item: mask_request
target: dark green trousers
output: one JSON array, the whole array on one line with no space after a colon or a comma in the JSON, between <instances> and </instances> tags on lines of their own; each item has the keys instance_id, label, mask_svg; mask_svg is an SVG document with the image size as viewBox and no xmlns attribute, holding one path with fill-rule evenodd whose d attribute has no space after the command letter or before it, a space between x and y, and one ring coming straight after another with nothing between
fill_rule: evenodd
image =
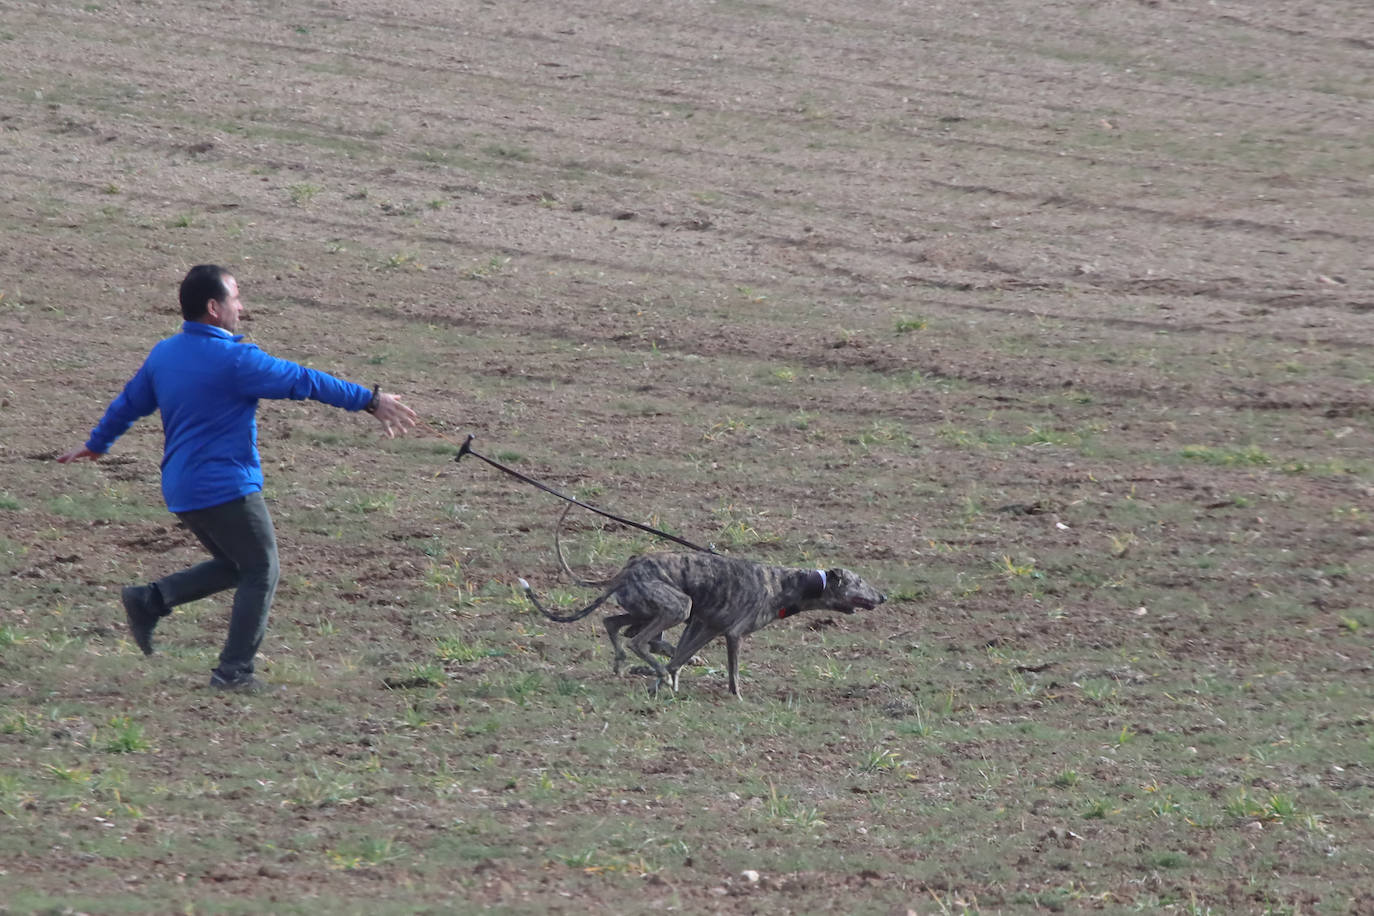
<instances>
[{"instance_id":1,"label":"dark green trousers","mask_svg":"<svg viewBox=\"0 0 1374 916\"><path fill-rule=\"evenodd\" d=\"M228 633L215 673L229 682L253 673L255 657L264 636L279 576L279 563L273 522L260 492L221 505L176 514L211 554L211 559L160 579L155 583L168 614L175 606L235 588Z\"/></svg>"}]
</instances>

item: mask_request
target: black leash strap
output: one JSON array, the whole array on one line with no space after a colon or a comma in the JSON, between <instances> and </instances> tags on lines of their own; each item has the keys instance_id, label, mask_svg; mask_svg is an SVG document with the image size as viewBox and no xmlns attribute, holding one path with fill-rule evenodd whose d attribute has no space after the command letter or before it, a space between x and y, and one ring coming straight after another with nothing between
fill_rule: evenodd
<instances>
[{"instance_id":1,"label":"black leash strap","mask_svg":"<svg viewBox=\"0 0 1374 916\"><path fill-rule=\"evenodd\" d=\"M470 433L460 447L454 461L459 462L466 455L470 455L503 472L521 481L587 510L620 523L661 537L697 551L715 554L715 550L697 545L684 539L665 532L624 518L598 508L566 495L544 484L472 450L470 446L475 436Z\"/></svg>"}]
</instances>

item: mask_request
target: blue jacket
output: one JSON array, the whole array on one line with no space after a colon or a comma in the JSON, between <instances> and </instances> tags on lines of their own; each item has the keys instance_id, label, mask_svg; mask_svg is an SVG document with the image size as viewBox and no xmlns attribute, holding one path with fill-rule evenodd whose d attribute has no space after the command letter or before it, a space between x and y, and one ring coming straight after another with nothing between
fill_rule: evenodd
<instances>
[{"instance_id":1,"label":"blue jacket","mask_svg":"<svg viewBox=\"0 0 1374 916\"><path fill-rule=\"evenodd\" d=\"M162 464L162 490L168 509L174 513L213 507L261 490L263 479L257 443L256 408L259 399L311 399L353 411L364 409L372 397L369 389L273 356L220 328L199 322L186 321L180 333L158 343L93 430L85 448L102 455L137 420L160 409L165 443Z\"/></svg>"}]
</instances>

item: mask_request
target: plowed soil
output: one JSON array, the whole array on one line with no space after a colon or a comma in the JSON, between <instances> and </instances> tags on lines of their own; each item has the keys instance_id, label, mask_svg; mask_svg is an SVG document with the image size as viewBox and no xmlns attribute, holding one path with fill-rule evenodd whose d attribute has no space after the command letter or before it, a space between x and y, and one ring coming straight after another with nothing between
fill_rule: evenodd
<instances>
[{"instance_id":1,"label":"plowed soil","mask_svg":"<svg viewBox=\"0 0 1374 916\"><path fill-rule=\"evenodd\" d=\"M1374 18L1366 2L1079 2L435 2L431 0L0 2L0 719L1 880L16 911L376 911L993 912L1129 907L1204 912L1374 912L1371 882L1374 413ZM223 603L206 602L165 622L152 660L129 646L117 591L200 557L158 497L159 426L144 420L99 464L60 467L155 341L179 328L174 288L191 264L223 263L241 283L250 338L273 354L403 394L426 420L414 438L381 442L366 418L290 401L261 405L261 446L286 569L261 670L282 691L244 704L204 688L223 629ZM455 451L468 432L477 451L589 502L765 563L852 566L891 595L875 613L780 624L746 642L743 703L725 693L721 646L685 674L679 698L649 697L638 677L612 677L598 624L547 625L512 587L521 574L568 605L592 596L561 578L552 545L558 501ZM654 539L578 513L565 535L579 572L605 573ZM108 742L136 724L151 745L124 755Z\"/></svg>"}]
</instances>

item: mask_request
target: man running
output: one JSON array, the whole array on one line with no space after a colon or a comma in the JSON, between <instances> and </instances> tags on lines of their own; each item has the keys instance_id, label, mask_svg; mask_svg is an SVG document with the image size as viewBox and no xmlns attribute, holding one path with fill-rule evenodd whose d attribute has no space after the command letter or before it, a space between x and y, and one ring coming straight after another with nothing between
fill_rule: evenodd
<instances>
[{"instance_id":1,"label":"man running","mask_svg":"<svg viewBox=\"0 0 1374 916\"><path fill-rule=\"evenodd\" d=\"M263 478L257 443L256 411L259 399L311 399L351 411L366 410L378 419L389 438L415 425L416 413L395 395L366 387L269 355L236 333L243 308L235 278L218 265L198 265L187 272L178 294L184 320L181 332L158 343L93 430L86 444L58 456L59 463L99 459L136 420L160 410L164 435L162 490L167 505L208 550L212 558L151 583L122 588L122 601L133 640L146 656L153 654L153 632L159 620L178 606L234 587L235 591L227 638L209 682L212 688L256 693L264 687L254 674L254 659L263 638L279 574L274 526L262 495Z\"/></svg>"}]
</instances>

